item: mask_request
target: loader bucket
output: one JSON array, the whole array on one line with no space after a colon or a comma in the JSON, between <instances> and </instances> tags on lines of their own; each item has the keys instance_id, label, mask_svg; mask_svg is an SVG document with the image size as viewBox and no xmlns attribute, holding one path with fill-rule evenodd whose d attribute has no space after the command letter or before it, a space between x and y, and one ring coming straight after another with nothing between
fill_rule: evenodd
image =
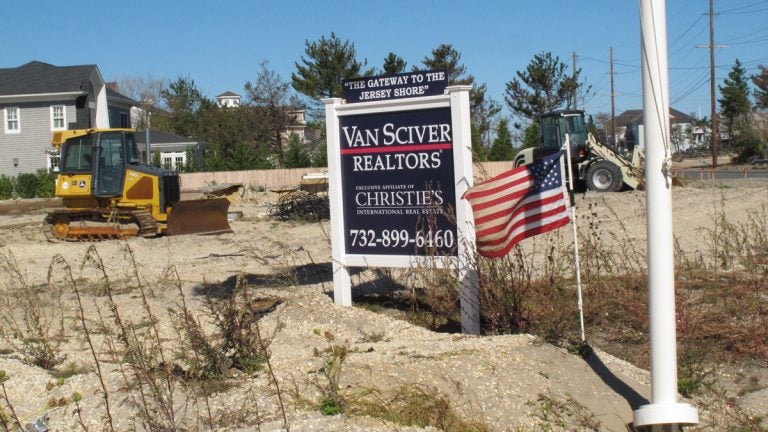
<instances>
[{"instance_id":1,"label":"loader bucket","mask_svg":"<svg viewBox=\"0 0 768 432\"><path fill-rule=\"evenodd\" d=\"M200 234L216 234L231 233L232 231L228 221L228 210L230 202L225 198L216 198L214 199L205 199L180 201L174 205L168 217L167 230L167 235Z\"/></svg>"}]
</instances>

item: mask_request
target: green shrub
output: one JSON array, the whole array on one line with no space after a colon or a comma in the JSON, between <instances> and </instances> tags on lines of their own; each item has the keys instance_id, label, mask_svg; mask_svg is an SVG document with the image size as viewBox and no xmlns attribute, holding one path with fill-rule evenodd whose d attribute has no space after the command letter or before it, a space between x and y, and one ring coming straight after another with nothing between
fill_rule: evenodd
<instances>
[{"instance_id":1,"label":"green shrub","mask_svg":"<svg viewBox=\"0 0 768 432\"><path fill-rule=\"evenodd\" d=\"M734 148L739 152L734 161L735 163L746 163L755 157L764 157L765 153L765 147L761 141L756 135L749 134L742 137L738 137L733 144Z\"/></svg>"},{"instance_id":2,"label":"green shrub","mask_svg":"<svg viewBox=\"0 0 768 432\"><path fill-rule=\"evenodd\" d=\"M0 175L0 200L5 200L13 198L14 192L14 179L6 175Z\"/></svg>"},{"instance_id":3,"label":"green shrub","mask_svg":"<svg viewBox=\"0 0 768 432\"><path fill-rule=\"evenodd\" d=\"M16 181L16 189L18 197L23 198L36 198L40 181L36 174L28 173L22 173L17 176Z\"/></svg>"},{"instance_id":4,"label":"green shrub","mask_svg":"<svg viewBox=\"0 0 768 432\"><path fill-rule=\"evenodd\" d=\"M52 171L45 169L41 169L37 171L38 182L37 196L41 198L49 198L55 196L55 187L56 175Z\"/></svg>"}]
</instances>

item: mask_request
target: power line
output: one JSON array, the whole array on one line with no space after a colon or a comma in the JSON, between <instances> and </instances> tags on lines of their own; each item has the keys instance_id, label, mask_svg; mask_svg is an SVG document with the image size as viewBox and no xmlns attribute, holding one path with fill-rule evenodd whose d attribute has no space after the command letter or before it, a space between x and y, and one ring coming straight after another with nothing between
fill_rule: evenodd
<instances>
[{"instance_id":1,"label":"power line","mask_svg":"<svg viewBox=\"0 0 768 432\"><path fill-rule=\"evenodd\" d=\"M755 6L768 3L768 0L762 0L764 1L760 1L750 4L746 5L732 9L719 12L721 14L735 12L739 11Z\"/></svg>"},{"instance_id":2,"label":"power line","mask_svg":"<svg viewBox=\"0 0 768 432\"><path fill-rule=\"evenodd\" d=\"M599 63L610 64L610 62L605 60L584 56L579 56L580 59L597 62ZM638 65L632 64L628 64L616 62L614 61L613 65L617 65L627 67L635 68L639 69L641 67Z\"/></svg>"},{"instance_id":3,"label":"power line","mask_svg":"<svg viewBox=\"0 0 768 432\"><path fill-rule=\"evenodd\" d=\"M768 8L763 8L761 9L756 9L747 11L739 12L720 12L717 14L722 15L737 15L752 14L756 12L759 12L768 11Z\"/></svg>"},{"instance_id":4,"label":"power line","mask_svg":"<svg viewBox=\"0 0 768 432\"><path fill-rule=\"evenodd\" d=\"M671 43L668 45L671 47L677 44L677 42L681 40L697 23L703 19L704 15L700 15L690 26Z\"/></svg>"},{"instance_id":5,"label":"power line","mask_svg":"<svg viewBox=\"0 0 768 432\"><path fill-rule=\"evenodd\" d=\"M768 30L768 27L765 27L758 30L733 38L726 40L722 41L725 43L733 42L756 34L764 31Z\"/></svg>"}]
</instances>

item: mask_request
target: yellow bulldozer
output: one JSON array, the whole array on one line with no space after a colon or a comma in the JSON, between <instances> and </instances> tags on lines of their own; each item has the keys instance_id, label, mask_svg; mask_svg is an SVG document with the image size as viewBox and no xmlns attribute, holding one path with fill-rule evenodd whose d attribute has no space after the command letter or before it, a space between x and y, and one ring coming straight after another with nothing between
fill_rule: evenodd
<instances>
[{"instance_id":1,"label":"yellow bulldozer","mask_svg":"<svg viewBox=\"0 0 768 432\"><path fill-rule=\"evenodd\" d=\"M223 198L181 200L180 176L176 172L144 164L140 160L133 129L80 129L53 133L52 145L60 151L61 160L56 182L56 196L62 198L64 208L51 211L44 220L44 233L49 241L90 241L136 237L154 237L160 235L199 234L216 234L232 232L228 222L229 199Z\"/></svg>"}]
</instances>

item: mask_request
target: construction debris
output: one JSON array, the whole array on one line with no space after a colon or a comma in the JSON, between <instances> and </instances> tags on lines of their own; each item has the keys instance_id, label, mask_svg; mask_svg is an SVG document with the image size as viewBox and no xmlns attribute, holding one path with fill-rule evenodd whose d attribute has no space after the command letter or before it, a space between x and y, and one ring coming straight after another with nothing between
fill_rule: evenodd
<instances>
[{"instance_id":1,"label":"construction debris","mask_svg":"<svg viewBox=\"0 0 768 432\"><path fill-rule=\"evenodd\" d=\"M294 220L315 221L330 219L330 208L329 200L327 195L320 195L299 190L287 192L282 194L275 204L269 206L269 215L280 220Z\"/></svg>"}]
</instances>

